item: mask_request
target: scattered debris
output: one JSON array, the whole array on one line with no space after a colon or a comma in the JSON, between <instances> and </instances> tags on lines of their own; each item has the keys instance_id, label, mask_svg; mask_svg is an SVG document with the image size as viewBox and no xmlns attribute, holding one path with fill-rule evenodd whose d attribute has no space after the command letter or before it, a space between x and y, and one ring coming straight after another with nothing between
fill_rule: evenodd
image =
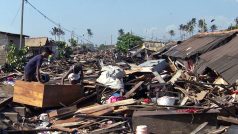
<instances>
[{"instance_id":1,"label":"scattered debris","mask_svg":"<svg viewBox=\"0 0 238 134\"><path fill-rule=\"evenodd\" d=\"M234 77L225 76L219 71L214 73L218 68L212 68L200 74L194 73L195 67L193 56L201 51L206 54L206 52L211 50L205 48L209 47L217 51L221 48L225 47L227 42L236 36L233 32L220 35L198 35L180 44L158 49L161 50L153 53L143 47L136 50L130 56L115 53L111 50L76 53L75 51L71 58L52 61L52 64L44 64L41 71L50 76L49 82L43 84L32 82L27 82L21 81L22 74L21 70L10 74L2 74L0 80L3 86L14 87L14 92L9 93L0 93L0 132L15 133L19 132L32 133L59 132L76 133L132 133L136 132L147 133L223 133L231 128L231 124L238 124L237 113L237 84ZM79 62L82 63L84 76L82 85L71 85L69 84L61 85L60 80L64 73L74 64ZM205 41L204 45L195 49L189 49L189 43L194 42L197 46L201 41ZM145 56L138 58L139 53ZM205 55L200 56L206 60ZM214 49L218 45L222 47ZM179 51L179 55L173 52ZM184 48L183 46L188 46L188 48ZM135 56L137 59L133 62ZM226 68L233 67L232 65ZM188 60L185 58L192 58ZM206 65L210 67L207 62Z\"/></svg>"}]
</instances>

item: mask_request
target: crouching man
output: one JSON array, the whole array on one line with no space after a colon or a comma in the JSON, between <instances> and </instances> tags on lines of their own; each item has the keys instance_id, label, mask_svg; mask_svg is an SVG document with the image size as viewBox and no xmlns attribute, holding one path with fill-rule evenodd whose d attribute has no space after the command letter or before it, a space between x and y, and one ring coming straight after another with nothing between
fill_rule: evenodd
<instances>
[{"instance_id":1,"label":"crouching man","mask_svg":"<svg viewBox=\"0 0 238 134\"><path fill-rule=\"evenodd\" d=\"M68 79L70 84L77 84L81 83L82 85L83 77L83 71L82 66L79 62L78 64L76 64L70 67L70 68L66 74L64 74L61 80L61 84L64 85L64 82L67 77Z\"/></svg>"}]
</instances>

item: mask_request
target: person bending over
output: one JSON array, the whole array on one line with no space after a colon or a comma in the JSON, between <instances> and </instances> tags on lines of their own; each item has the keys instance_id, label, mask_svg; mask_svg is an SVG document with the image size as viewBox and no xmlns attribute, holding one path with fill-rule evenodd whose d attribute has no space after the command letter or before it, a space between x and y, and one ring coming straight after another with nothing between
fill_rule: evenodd
<instances>
[{"instance_id":1,"label":"person bending over","mask_svg":"<svg viewBox=\"0 0 238 134\"><path fill-rule=\"evenodd\" d=\"M43 52L41 54L37 55L30 59L28 63L26 65L24 69L24 81L28 81L29 82L33 81L37 82L41 82L43 83L40 78L41 74L40 76L40 70L43 60L43 59L47 59L50 54L51 56L52 52L49 48L45 48Z\"/></svg>"},{"instance_id":2,"label":"person bending over","mask_svg":"<svg viewBox=\"0 0 238 134\"><path fill-rule=\"evenodd\" d=\"M77 84L82 82L83 78L83 72L82 65L79 63L78 63L74 65L70 67L70 68L67 73L63 75L61 82L62 85L64 85L64 81L66 78L67 77L68 77L69 83L72 84Z\"/></svg>"}]
</instances>

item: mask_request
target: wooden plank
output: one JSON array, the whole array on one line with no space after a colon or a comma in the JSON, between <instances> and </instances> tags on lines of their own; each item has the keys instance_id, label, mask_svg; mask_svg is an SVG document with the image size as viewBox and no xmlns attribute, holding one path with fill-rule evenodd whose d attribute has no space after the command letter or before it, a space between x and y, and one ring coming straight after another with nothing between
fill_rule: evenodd
<instances>
[{"instance_id":1,"label":"wooden plank","mask_svg":"<svg viewBox=\"0 0 238 134\"><path fill-rule=\"evenodd\" d=\"M197 128L193 130L190 134L196 134L200 131L205 127L207 126L208 122L203 122L205 123L200 124Z\"/></svg>"},{"instance_id":2,"label":"wooden plank","mask_svg":"<svg viewBox=\"0 0 238 134\"><path fill-rule=\"evenodd\" d=\"M119 108L113 111L113 114L119 114L130 109L129 108L128 106L120 106Z\"/></svg>"},{"instance_id":3,"label":"wooden plank","mask_svg":"<svg viewBox=\"0 0 238 134\"><path fill-rule=\"evenodd\" d=\"M144 82L145 81L141 81L139 82L129 91L123 96L126 98L127 98L131 97L134 92L139 89L139 88Z\"/></svg>"},{"instance_id":4,"label":"wooden plank","mask_svg":"<svg viewBox=\"0 0 238 134\"><path fill-rule=\"evenodd\" d=\"M218 115L217 120L219 120L232 123L234 124L238 124L238 118L230 117L219 116Z\"/></svg>"},{"instance_id":5,"label":"wooden plank","mask_svg":"<svg viewBox=\"0 0 238 134\"><path fill-rule=\"evenodd\" d=\"M118 106L128 105L136 103L136 100L132 99L126 99L128 100L124 100L108 104L104 104L102 105L89 107L80 109L75 112L76 114L78 113L93 112L91 113L98 111L111 107Z\"/></svg>"},{"instance_id":6,"label":"wooden plank","mask_svg":"<svg viewBox=\"0 0 238 134\"><path fill-rule=\"evenodd\" d=\"M6 105L12 101L13 97L7 97L9 98L4 98L4 100L2 101L0 101L0 108Z\"/></svg>"},{"instance_id":7,"label":"wooden plank","mask_svg":"<svg viewBox=\"0 0 238 134\"><path fill-rule=\"evenodd\" d=\"M79 121L77 122L69 122L60 124L56 124L52 126L53 128L56 127L68 127L79 126L85 124L85 121Z\"/></svg>"},{"instance_id":8,"label":"wooden plank","mask_svg":"<svg viewBox=\"0 0 238 134\"><path fill-rule=\"evenodd\" d=\"M146 79L145 75L143 75L139 77L134 79L127 82L126 84L131 83L137 82L140 81L144 81Z\"/></svg>"},{"instance_id":9,"label":"wooden plank","mask_svg":"<svg viewBox=\"0 0 238 134\"><path fill-rule=\"evenodd\" d=\"M77 111L77 107L75 104L74 106L66 107L52 111L49 113L48 114L50 118L59 116L71 113L75 113L73 112Z\"/></svg>"},{"instance_id":10,"label":"wooden plank","mask_svg":"<svg viewBox=\"0 0 238 134\"><path fill-rule=\"evenodd\" d=\"M176 74L168 81L171 82L173 85L177 80L182 74L182 70L177 70Z\"/></svg>"},{"instance_id":11,"label":"wooden plank","mask_svg":"<svg viewBox=\"0 0 238 134\"><path fill-rule=\"evenodd\" d=\"M112 124L111 125L104 128L97 129L91 132L91 134L98 134L105 133L104 130L108 130L108 129L116 127L121 125L127 122L125 121L121 122L119 122Z\"/></svg>"},{"instance_id":12,"label":"wooden plank","mask_svg":"<svg viewBox=\"0 0 238 134\"><path fill-rule=\"evenodd\" d=\"M182 100L180 104L180 106L184 106L188 100L190 98L187 96L185 96Z\"/></svg>"},{"instance_id":13,"label":"wooden plank","mask_svg":"<svg viewBox=\"0 0 238 134\"><path fill-rule=\"evenodd\" d=\"M163 78L162 78L158 72L154 71L152 72L158 81L162 84L166 83L165 82Z\"/></svg>"},{"instance_id":14,"label":"wooden plank","mask_svg":"<svg viewBox=\"0 0 238 134\"><path fill-rule=\"evenodd\" d=\"M95 116L100 116L108 114L113 112L114 108L115 107L108 107L110 108L103 109L103 110L92 113L88 114L90 115Z\"/></svg>"},{"instance_id":15,"label":"wooden plank","mask_svg":"<svg viewBox=\"0 0 238 134\"><path fill-rule=\"evenodd\" d=\"M75 122L80 121L80 119L73 117L71 117L71 118L59 120L51 120L52 122L51 123L55 124L59 124L71 122Z\"/></svg>"},{"instance_id":16,"label":"wooden plank","mask_svg":"<svg viewBox=\"0 0 238 134\"><path fill-rule=\"evenodd\" d=\"M74 129L66 128L58 126L52 126L52 128L57 130L60 131L66 132L69 133L73 133Z\"/></svg>"},{"instance_id":17,"label":"wooden plank","mask_svg":"<svg viewBox=\"0 0 238 134\"><path fill-rule=\"evenodd\" d=\"M83 125L77 128L80 129L84 128L97 124L102 124L100 123L105 122L109 120L107 119L103 119L100 121L90 120L86 123Z\"/></svg>"}]
</instances>

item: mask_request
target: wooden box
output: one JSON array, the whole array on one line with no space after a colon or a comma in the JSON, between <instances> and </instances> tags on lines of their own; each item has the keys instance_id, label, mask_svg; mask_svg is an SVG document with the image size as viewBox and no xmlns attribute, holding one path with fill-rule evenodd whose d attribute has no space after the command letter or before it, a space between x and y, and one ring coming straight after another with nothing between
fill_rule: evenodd
<instances>
[{"instance_id":1,"label":"wooden box","mask_svg":"<svg viewBox=\"0 0 238 134\"><path fill-rule=\"evenodd\" d=\"M46 85L36 82L34 82L16 81L14 88L13 98L13 102L39 107L43 108L44 107L51 107L60 106L60 102L61 103L65 105L69 105L76 101L85 95L82 87L79 85Z\"/></svg>"}]
</instances>

